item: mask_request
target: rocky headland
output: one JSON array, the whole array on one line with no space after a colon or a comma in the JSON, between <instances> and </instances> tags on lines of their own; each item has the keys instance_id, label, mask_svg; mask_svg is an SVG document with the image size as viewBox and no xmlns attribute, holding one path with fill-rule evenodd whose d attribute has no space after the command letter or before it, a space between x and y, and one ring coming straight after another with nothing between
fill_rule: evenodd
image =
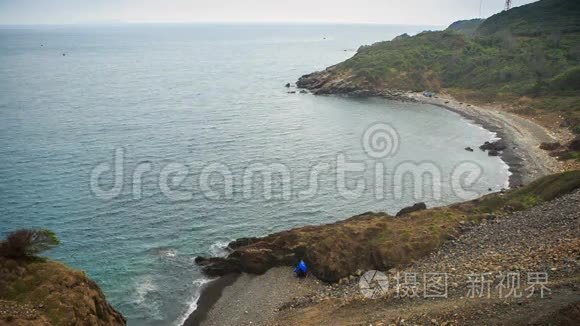
<instances>
[{"instance_id":1,"label":"rocky headland","mask_svg":"<svg viewBox=\"0 0 580 326\"><path fill-rule=\"evenodd\" d=\"M35 257L14 259L0 257L0 325L126 325L126 319L108 303L100 287L83 272L72 269L62 264L44 259Z\"/></svg>"}]
</instances>

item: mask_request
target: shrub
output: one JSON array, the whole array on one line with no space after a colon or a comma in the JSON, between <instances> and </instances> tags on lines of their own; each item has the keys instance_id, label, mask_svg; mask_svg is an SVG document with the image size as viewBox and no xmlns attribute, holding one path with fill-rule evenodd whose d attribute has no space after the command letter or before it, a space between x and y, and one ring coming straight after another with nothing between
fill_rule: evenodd
<instances>
[{"instance_id":1,"label":"shrub","mask_svg":"<svg viewBox=\"0 0 580 326\"><path fill-rule=\"evenodd\" d=\"M0 257L16 258L32 257L42 252L52 248L58 245L59 241L54 232L44 229L25 229L12 232L0 243Z\"/></svg>"}]
</instances>

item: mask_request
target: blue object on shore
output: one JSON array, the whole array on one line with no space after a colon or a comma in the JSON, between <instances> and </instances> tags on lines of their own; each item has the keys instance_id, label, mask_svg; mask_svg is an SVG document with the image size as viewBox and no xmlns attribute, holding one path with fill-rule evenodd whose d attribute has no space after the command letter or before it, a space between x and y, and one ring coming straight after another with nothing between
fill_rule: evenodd
<instances>
[{"instance_id":1,"label":"blue object on shore","mask_svg":"<svg viewBox=\"0 0 580 326\"><path fill-rule=\"evenodd\" d=\"M304 261L302 260L300 260L300 261L294 270L295 273L299 275L305 275L307 272L307 267Z\"/></svg>"}]
</instances>

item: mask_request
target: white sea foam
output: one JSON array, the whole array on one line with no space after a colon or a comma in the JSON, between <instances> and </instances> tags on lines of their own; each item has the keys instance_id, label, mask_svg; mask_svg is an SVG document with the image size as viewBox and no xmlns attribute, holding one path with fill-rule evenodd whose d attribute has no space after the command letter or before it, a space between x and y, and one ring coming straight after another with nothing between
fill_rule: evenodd
<instances>
[{"instance_id":1,"label":"white sea foam","mask_svg":"<svg viewBox=\"0 0 580 326\"><path fill-rule=\"evenodd\" d=\"M229 242L222 241L218 241L210 245L210 246L208 251L211 256L218 257L222 257L226 256L229 252L227 248L229 243Z\"/></svg>"},{"instance_id":2,"label":"white sea foam","mask_svg":"<svg viewBox=\"0 0 580 326\"><path fill-rule=\"evenodd\" d=\"M177 250L168 248L170 249L167 249L159 250L159 254L162 256L167 257L175 257L177 253Z\"/></svg>"},{"instance_id":3,"label":"white sea foam","mask_svg":"<svg viewBox=\"0 0 580 326\"><path fill-rule=\"evenodd\" d=\"M159 290L158 286L151 275L147 275L139 279L135 285L135 302L137 306L139 306L148 311L151 317L156 319L162 317L158 300L155 298L156 294Z\"/></svg>"},{"instance_id":4,"label":"white sea foam","mask_svg":"<svg viewBox=\"0 0 580 326\"><path fill-rule=\"evenodd\" d=\"M158 286L156 285L151 277L152 276L146 276L142 278L141 278L137 284L136 285L135 294L136 292L136 302L137 304L141 304L145 303L147 294L158 290Z\"/></svg>"},{"instance_id":5,"label":"white sea foam","mask_svg":"<svg viewBox=\"0 0 580 326\"><path fill-rule=\"evenodd\" d=\"M179 326L183 325L189 316L197 309L198 305L197 303L199 299L204 285L213 280L213 279L204 278L200 278L193 281L194 290L191 301L188 304L188 308L186 312L178 318L174 325Z\"/></svg>"}]
</instances>

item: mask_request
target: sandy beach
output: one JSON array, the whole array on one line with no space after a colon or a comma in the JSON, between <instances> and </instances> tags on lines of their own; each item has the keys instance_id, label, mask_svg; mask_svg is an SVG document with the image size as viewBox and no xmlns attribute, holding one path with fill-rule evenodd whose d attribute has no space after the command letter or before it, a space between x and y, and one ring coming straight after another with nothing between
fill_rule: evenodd
<instances>
[{"instance_id":1,"label":"sandy beach","mask_svg":"<svg viewBox=\"0 0 580 326\"><path fill-rule=\"evenodd\" d=\"M526 184L542 176L563 171L564 167L563 163L552 157L538 146L544 142L549 143L559 141L565 143L558 134L552 132L530 120L502 110L498 107L482 107L458 101L449 96L426 97L420 93L408 93L409 97L420 102L436 105L455 112L493 132L507 144L507 148L501 153L501 158L510 166L510 187Z\"/></svg>"},{"instance_id":2,"label":"sandy beach","mask_svg":"<svg viewBox=\"0 0 580 326\"><path fill-rule=\"evenodd\" d=\"M230 276L221 278L209 284L203 291L199 301L199 307L188 319L183 325L189 326L196 325L211 325L215 326L228 325L248 325L263 324L267 321L272 321L278 312L279 308L286 303L301 297L310 296L323 290L326 286L314 277L310 276L303 279L299 279L295 277L291 267L280 267L271 269L263 275L242 274L237 277Z\"/></svg>"}]
</instances>

